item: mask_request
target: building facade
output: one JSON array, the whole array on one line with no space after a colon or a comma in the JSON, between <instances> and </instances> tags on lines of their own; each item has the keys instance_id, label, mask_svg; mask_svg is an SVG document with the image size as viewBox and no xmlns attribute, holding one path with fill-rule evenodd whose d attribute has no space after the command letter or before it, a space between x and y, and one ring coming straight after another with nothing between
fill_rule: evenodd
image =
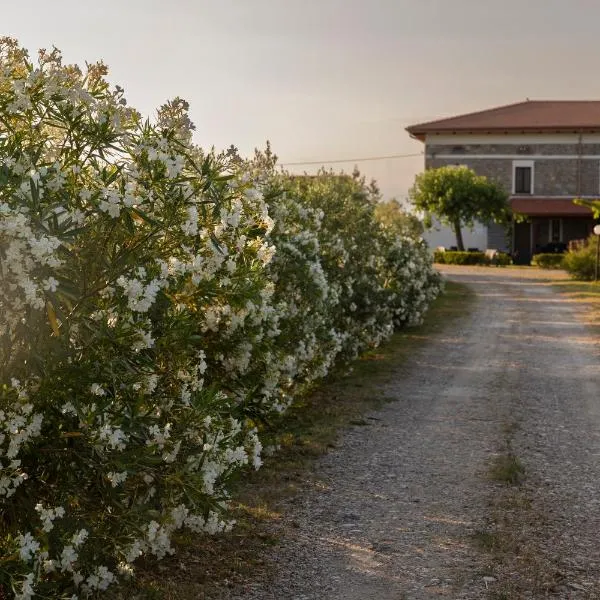
<instances>
[{"instance_id":1,"label":"building facade","mask_svg":"<svg viewBox=\"0 0 600 600\"><path fill-rule=\"evenodd\" d=\"M409 127L407 131L425 144L425 169L451 165L464 165L497 182L507 191L513 212L522 216L523 220L516 220L509 230L494 224L487 225L487 247L511 252L520 263L529 263L532 255L539 252L563 250L570 241L586 238L591 232L595 222L590 209L575 205L573 198L600 198L600 102L529 101L503 107Z\"/></svg>"}]
</instances>

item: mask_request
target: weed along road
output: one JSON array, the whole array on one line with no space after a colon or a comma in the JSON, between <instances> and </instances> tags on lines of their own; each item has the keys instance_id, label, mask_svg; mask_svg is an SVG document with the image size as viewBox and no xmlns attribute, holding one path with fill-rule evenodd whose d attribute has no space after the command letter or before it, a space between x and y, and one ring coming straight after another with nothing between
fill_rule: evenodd
<instances>
[{"instance_id":1,"label":"weed along road","mask_svg":"<svg viewBox=\"0 0 600 600\"><path fill-rule=\"evenodd\" d=\"M464 314L420 340L415 333L415 352L391 365L389 379L372 384L372 393L390 400L379 410L366 415L362 423L345 431L334 449L316 462L301 491L280 504L279 543L267 551L266 561L273 566L272 577L247 582L227 597L251 599L358 600L521 598L600 598L600 347L591 327L579 320L584 307L554 289L546 275L534 270L444 267L445 276L466 286L475 294L458 305Z\"/></svg>"}]
</instances>

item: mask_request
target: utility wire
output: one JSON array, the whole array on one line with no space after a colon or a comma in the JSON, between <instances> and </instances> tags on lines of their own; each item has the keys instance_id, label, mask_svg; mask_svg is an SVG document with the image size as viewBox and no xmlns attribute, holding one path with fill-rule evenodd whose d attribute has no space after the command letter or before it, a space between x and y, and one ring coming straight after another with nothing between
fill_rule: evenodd
<instances>
[{"instance_id":1,"label":"utility wire","mask_svg":"<svg viewBox=\"0 0 600 600\"><path fill-rule=\"evenodd\" d=\"M367 157L347 159L328 160L318 161L310 161L296 162L280 163L281 166L290 166L313 165L319 165L337 163L352 163L368 161L376 161L392 159L398 159L423 156L423 152L419 153L398 155L391 155L385 156Z\"/></svg>"}]
</instances>

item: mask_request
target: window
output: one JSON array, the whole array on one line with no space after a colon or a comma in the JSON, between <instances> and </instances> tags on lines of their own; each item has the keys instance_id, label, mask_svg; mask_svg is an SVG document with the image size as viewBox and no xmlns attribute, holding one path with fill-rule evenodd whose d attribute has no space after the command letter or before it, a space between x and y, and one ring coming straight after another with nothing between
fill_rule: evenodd
<instances>
[{"instance_id":1,"label":"window","mask_svg":"<svg viewBox=\"0 0 600 600\"><path fill-rule=\"evenodd\" d=\"M551 219L549 223L549 243L558 243L562 241L562 219Z\"/></svg>"},{"instance_id":2,"label":"window","mask_svg":"<svg viewBox=\"0 0 600 600\"><path fill-rule=\"evenodd\" d=\"M534 170L533 161L513 161L513 194L533 194L534 184Z\"/></svg>"},{"instance_id":3,"label":"window","mask_svg":"<svg viewBox=\"0 0 600 600\"><path fill-rule=\"evenodd\" d=\"M515 167L515 193L522 194L531 194L531 167Z\"/></svg>"}]
</instances>

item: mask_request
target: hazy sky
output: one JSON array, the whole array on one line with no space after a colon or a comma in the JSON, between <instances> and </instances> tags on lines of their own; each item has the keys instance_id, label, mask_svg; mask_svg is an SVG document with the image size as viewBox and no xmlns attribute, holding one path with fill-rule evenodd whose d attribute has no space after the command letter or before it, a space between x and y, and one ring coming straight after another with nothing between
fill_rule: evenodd
<instances>
[{"instance_id":1,"label":"hazy sky","mask_svg":"<svg viewBox=\"0 0 600 600\"><path fill-rule=\"evenodd\" d=\"M246 155L269 139L281 162L305 161L420 153L423 145L410 139L403 128L409 124L526 99L600 99L599 0L102 0L32 0L21 2L2 2L1 34L14 36L31 51L54 45L62 50L67 61L81 64L102 58L111 68L110 80L124 87L130 103L147 115L166 100L178 95L189 100L198 144L220 148L234 144ZM365 175L376 178L386 196L403 197L423 163L422 157L358 163ZM330 166L352 170L352 164ZM298 172L315 167L292 167Z\"/></svg>"}]
</instances>

